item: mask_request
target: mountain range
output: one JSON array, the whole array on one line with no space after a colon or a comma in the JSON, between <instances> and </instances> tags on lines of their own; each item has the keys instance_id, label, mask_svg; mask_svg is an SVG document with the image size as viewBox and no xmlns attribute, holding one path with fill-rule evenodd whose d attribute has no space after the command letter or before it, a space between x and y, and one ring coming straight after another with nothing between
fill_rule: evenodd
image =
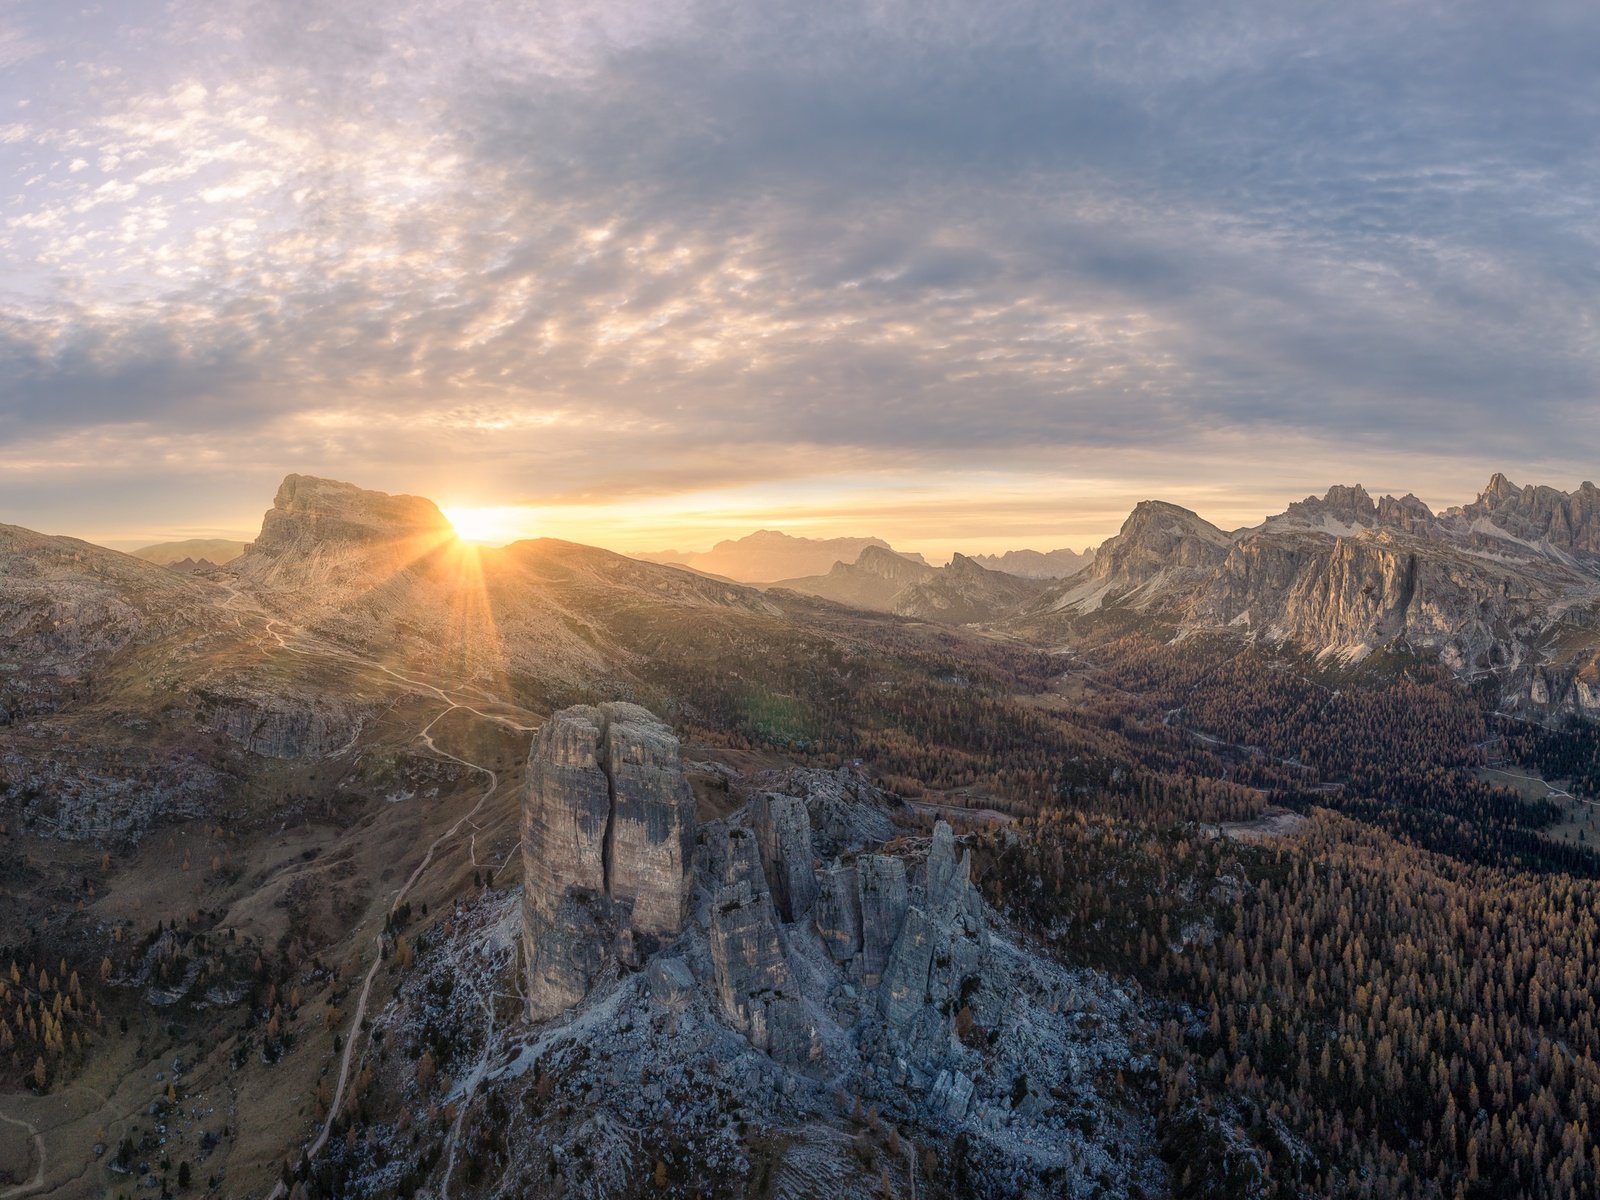
<instances>
[{"instance_id":1,"label":"mountain range","mask_svg":"<svg viewBox=\"0 0 1600 1200\"><path fill-rule=\"evenodd\" d=\"M1187 509L1159 501L1143 501L1082 569L1064 581L1030 578L990 569L980 557L957 554L944 568L898 553L877 539L800 540L771 530L719 546L710 562L750 573L855 551L856 558L755 588L708 576L697 566L655 564L572 543L543 538L465 554L435 504L303 476L287 477L255 541L198 589L139 572L133 556L9 529L14 563L4 599L43 605L12 616L12 629L50 628L51 651L38 660L138 638L142 629L207 621L206 595L243 595L267 612L289 615L315 633L482 678L524 677L556 690L633 661L639 626L625 614L646 608L655 624L675 613L712 628L731 620L778 621L811 635L811 617L794 615L802 597L944 625L988 624L1046 645L1111 614L1165 624L1181 637L1203 632L1279 645L1354 667L1381 649L1430 655L1463 678L1494 677L1507 705L1538 713L1600 711L1600 491L1587 482L1571 493L1544 486L1516 486L1498 473L1472 503L1435 513L1414 496L1373 498L1360 486L1335 486L1249 528L1224 531ZM79 563L84 579L40 569L40 561Z\"/></svg>"},{"instance_id":2,"label":"mountain range","mask_svg":"<svg viewBox=\"0 0 1600 1200\"><path fill-rule=\"evenodd\" d=\"M179 541L157 543L131 551L132 556L163 566L168 566L188 560L219 565L229 562L240 555L249 546L248 542L229 539L188 539Z\"/></svg>"},{"instance_id":3,"label":"mountain range","mask_svg":"<svg viewBox=\"0 0 1600 1200\"><path fill-rule=\"evenodd\" d=\"M872 537L808 538L771 530L760 530L740 538L718 542L710 551L698 552L667 551L639 553L633 556L646 561L685 567L703 573L749 583L762 583L793 577L825 573L837 562L853 563L868 546L891 551L888 542ZM905 558L920 563L924 561L920 554L903 554Z\"/></svg>"},{"instance_id":4,"label":"mountain range","mask_svg":"<svg viewBox=\"0 0 1600 1200\"><path fill-rule=\"evenodd\" d=\"M807 538L763 529L738 539L723 540L706 552L661 551L636 553L634 557L657 563L681 566L711 575L743 582L762 584L826 575L836 564L855 565L869 547L890 552L917 564L928 565L920 553L895 551L887 541L874 537ZM1045 552L1027 549L1011 550L1001 554L965 556L982 568L1025 578L1060 579L1070 576L1093 560L1095 550L1091 547L1079 552L1064 548Z\"/></svg>"},{"instance_id":5,"label":"mountain range","mask_svg":"<svg viewBox=\"0 0 1600 1200\"><path fill-rule=\"evenodd\" d=\"M1543 486L1517 486L1497 473L1474 502L1435 513L1414 496L1373 498L1360 486L1336 486L1252 527L1225 532L1186 509L1155 501L1138 504L1118 535L1103 544L1093 565L1038 597L1015 624L1040 634L1063 628L1064 619L1120 610L1170 622L1178 633L1223 632L1357 665L1382 648L1432 655L1460 677L1494 676L1506 704L1539 712L1600 712L1600 490L1586 482L1570 493Z\"/></svg>"},{"instance_id":6,"label":"mountain range","mask_svg":"<svg viewBox=\"0 0 1600 1200\"><path fill-rule=\"evenodd\" d=\"M1096 551L1094 547L1087 547L1083 550L1059 549L1043 552L1027 549L1010 550L1000 554L969 556L974 563L987 569L1026 578L1047 579L1065 579L1093 562Z\"/></svg>"},{"instance_id":7,"label":"mountain range","mask_svg":"<svg viewBox=\"0 0 1600 1200\"><path fill-rule=\"evenodd\" d=\"M1129 982L1143 956L1163 953L1161 973L1200 961L1241 904L1259 903L1244 842L1313 821L1319 839L1355 838L1363 871L1378 837L1428 836L1429 854L1501 852L1588 871L1584 802L1517 773L1535 805L1486 783L1531 728L1578 762L1564 719L1600 712L1600 491L1516 486L1497 475L1473 503L1435 513L1421 502L1339 485L1246 529L1226 531L1175 505L1146 501L1072 578L1023 579L961 554L939 568L870 543L852 561L757 587L555 539L466 546L431 500L290 474L239 557L192 575L80 541L0 525L0 821L12 852L0 859L0 1042L13 1042L2 1115L39 1136L0 1146L0 1170L63 1195L104 1194L182 1161L244 1195L343 1194L352 1186L472 1196L577 1194L599 1178L617 1194L1049 1194L1205 1195L1269 1156L1216 1078L1207 1103L1175 1108L1168 1088L1135 1086L1159 1037L1206 1038L1202 1063L1227 1042ZM1181 852L1138 829L1193 832ZM1396 727L1368 770L1347 765Z\"/></svg>"},{"instance_id":8,"label":"mountain range","mask_svg":"<svg viewBox=\"0 0 1600 1200\"><path fill-rule=\"evenodd\" d=\"M854 563L836 562L827 574L780 581L769 588L800 592L858 608L881 611L947 624L968 624L996 619L1041 592L1043 583L986 569L974 559L957 553L948 565L938 568L904 557L882 547L868 546Z\"/></svg>"}]
</instances>

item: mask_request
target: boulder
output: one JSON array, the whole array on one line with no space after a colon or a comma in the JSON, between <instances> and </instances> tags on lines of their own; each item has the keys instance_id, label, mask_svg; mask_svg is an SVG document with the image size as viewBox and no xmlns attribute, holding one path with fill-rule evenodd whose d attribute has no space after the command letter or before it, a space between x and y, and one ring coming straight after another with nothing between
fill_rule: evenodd
<instances>
[{"instance_id":1,"label":"boulder","mask_svg":"<svg viewBox=\"0 0 1600 1200\"><path fill-rule=\"evenodd\" d=\"M670 1011L681 1011L688 1005L695 987L695 980L692 972L684 958L659 954L650 963L646 973L646 982L651 995L655 1002Z\"/></svg>"}]
</instances>

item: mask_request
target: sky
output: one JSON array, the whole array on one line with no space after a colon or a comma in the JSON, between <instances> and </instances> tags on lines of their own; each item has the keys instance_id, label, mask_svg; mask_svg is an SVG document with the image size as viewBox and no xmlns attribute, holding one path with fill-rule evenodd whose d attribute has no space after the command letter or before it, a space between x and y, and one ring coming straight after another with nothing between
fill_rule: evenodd
<instances>
[{"instance_id":1,"label":"sky","mask_svg":"<svg viewBox=\"0 0 1600 1200\"><path fill-rule=\"evenodd\" d=\"M1568 488L1600 472L1600 177L1600 7L1585 3L1068 0L725 2L721 0L125 0L101 5L0 0L0 521L120 545L188 536L252 536L281 476L293 471L430 496L497 537L558 535L623 549L695 548L763 526L811 535L874 534L928 555L1093 544L1113 533L1137 499L1166 498L1236 527L1338 481L1448 504L1470 501L1493 471Z\"/></svg>"}]
</instances>

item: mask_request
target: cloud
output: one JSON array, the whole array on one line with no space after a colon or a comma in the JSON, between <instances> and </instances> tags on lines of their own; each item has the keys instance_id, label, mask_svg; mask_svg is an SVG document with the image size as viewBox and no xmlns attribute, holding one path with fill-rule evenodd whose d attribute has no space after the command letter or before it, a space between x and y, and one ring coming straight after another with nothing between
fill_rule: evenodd
<instances>
[{"instance_id":1,"label":"cloud","mask_svg":"<svg viewBox=\"0 0 1600 1200\"><path fill-rule=\"evenodd\" d=\"M1577 5L1286 5L1250 0L1176 11L1162 3L574 4L447 1L325 4L212 0L150 9L115 33L0 4L0 59L13 24L30 46L66 38L83 59L70 78L35 71L0 137L0 259L22 264L0 292L0 434L16 458L72 474L74 440L90 434L144 446L200 439L260 474L313 465L340 474L377 462L442 474L441 455L472 456L474 475L535 504L696 492L710 478L838 481L880 464L887 515L894 471L946 478L1094 459L1158 488L1139 463L1173 464L1221 442L1315 448L1296 468L1348 477L1390 451L1460 462L1464 490L1488 451L1520 475L1577 473L1596 448L1596 164L1587 150L1600 99L1588 66L1600 44L1600 17ZM1219 480L1242 461L1217 450L1209 465Z\"/></svg>"}]
</instances>

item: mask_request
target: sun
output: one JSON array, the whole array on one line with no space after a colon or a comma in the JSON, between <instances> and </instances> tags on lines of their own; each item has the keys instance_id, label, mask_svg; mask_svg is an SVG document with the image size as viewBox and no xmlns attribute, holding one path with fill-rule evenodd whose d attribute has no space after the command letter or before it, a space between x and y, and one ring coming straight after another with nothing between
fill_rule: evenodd
<instances>
[{"instance_id":1,"label":"sun","mask_svg":"<svg viewBox=\"0 0 1600 1200\"><path fill-rule=\"evenodd\" d=\"M476 507L460 506L443 508L443 513L461 540L471 544L494 546L503 545L524 536L514 520L514 510L500 507Z\"/></svg>"}]
</instances>

